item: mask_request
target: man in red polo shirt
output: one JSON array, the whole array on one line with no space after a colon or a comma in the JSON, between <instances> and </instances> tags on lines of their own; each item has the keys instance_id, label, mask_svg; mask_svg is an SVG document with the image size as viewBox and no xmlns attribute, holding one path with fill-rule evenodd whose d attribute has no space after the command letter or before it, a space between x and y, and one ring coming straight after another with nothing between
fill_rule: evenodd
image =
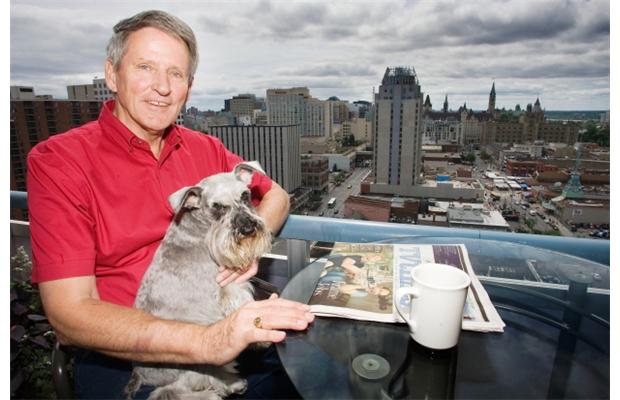
<instances>
[{"instance_id":1,"label":"man in red polo shirt","mask_svg":"<svg viewBox=\"0 0 620 400\"><path fill-rule=\"evenodd\" d=\"M75 373L77 393L84 397L119 398L132 365L119 359L153 362L225 364L236 358L250 343L283 341L286 329L304 330L313 319L307 306L277 298L249 303L227 318L209 327L160 319L132 307L141 279L174 216L167 197L181 187L192 185L211 174L230 171L242 159L230 152L215 138L173 124L187 98L197 66L196 42L191 28L177 18L160 11L148 11L119 22L109 43L105 69L107 86L116 93L116 99L105 103L98 120L49 139L33 148L28 157L28 187L31 235L34 260L32 280L38 284L46 313L61 342L89 350L79 353ZM258 211L272 232L277 232L286 218L289 207L287 192L263 174L254 173L250 188ZM223 269L218 277L220 285L249 279L258 270L255 261L243 275ZM276 396L267 390L252 391L252 378L248 396ZM273 388L289 397L280 381ZM259 316L263 328L254 327L253 320Z\"/></svg>"}]
</instances>

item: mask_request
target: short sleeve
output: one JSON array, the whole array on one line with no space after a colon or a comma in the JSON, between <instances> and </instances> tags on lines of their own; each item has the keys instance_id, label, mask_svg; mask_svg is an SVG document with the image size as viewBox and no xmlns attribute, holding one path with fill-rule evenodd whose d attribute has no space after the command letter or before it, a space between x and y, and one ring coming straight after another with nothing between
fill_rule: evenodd
<instances>
[{"instance_id":1,"label":"short sleeve","mask_svg":"<svg viewBox=\"0 0 620 400\"><path fill-rule=\"evenodd\" d=\"M77 169L60 153L52 149L44 142L33 148L28 157L28 168L27 183L33 265L32 279L33 283L78 276L95 275L95 246L94 219L90 211L90 203L86 186Z\"/></svg>"},{"instance_id":2,"label":"short sleeve","mask_svg":"<svg viewBox=\"0 0 620 400\"><path fill-rule=\"evenodd\" d=\"M273 182L269 177L259 172L254 172L251 182L248 186L251 192L251 196L253 205L257 206L267 192L271 189ZM230 151L220 142L222 159L226 162L225 171L232 171L236 165L245 161L244 159Z\"/></svg>"}]
</instances>

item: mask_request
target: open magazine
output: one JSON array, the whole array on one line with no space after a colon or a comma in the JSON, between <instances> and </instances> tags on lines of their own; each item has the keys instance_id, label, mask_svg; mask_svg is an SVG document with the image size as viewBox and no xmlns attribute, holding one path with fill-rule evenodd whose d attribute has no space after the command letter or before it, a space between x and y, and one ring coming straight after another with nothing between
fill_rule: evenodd
<instances>
[{"instance_id":1,"label":"open magazine","mask_svg":"<svg viewBox=\"0 0 620 400\"><path fill-rule=\"evenodd\" d=\"M358 244L337 242L325 261L325 265L315 289L309 301L312 312L320 316L329 316L383 322L404 322L397 313L393 301L393 295L398 288L412 285L410 270L423 263L438 263L451 265L464 271L470 276L471 282L464 309L462 329L485 332L502 332L505 325L492 303L487 293L474 273L470 263L466 247L461 244L438 245L422 244ZM404 309L408 309L409 298L405 295L400 301Z\"/></svg>"}]
</instances>

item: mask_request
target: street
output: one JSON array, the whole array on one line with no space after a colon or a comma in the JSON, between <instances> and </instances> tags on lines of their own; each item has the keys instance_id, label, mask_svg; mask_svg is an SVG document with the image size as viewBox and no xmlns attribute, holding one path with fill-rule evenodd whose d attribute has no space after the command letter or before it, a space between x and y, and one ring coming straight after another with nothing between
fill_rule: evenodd
<instances>
[{"instance_id":1,"label":"street","mask_svg":"<svg viewBox=\"0 0 620 400\"><path fill-rule=\"evenodd\" d=\"M320 207L315 211L309 211L307 215L314 215L337 218L342 218L342 214L344 209L344 202L348 196L359 194L360 188L360 184L368 175L372 170L369 168L356 168L351 171L351 175L344 180L339 186L337 186L330 182L328 192L324 197ZM328 208L327 203L331 197L336 198L335 208Z\"/></svg>"}]
</instances>

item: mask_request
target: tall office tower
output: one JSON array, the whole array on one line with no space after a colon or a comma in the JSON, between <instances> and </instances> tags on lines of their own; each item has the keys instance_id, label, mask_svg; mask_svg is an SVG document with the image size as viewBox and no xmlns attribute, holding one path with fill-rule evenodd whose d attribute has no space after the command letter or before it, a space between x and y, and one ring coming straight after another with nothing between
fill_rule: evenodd
<instances>
[{"instance_id":1,"label":"tall office tower","mask_svg":"<svg viewBox=\"0 0 620 400\"><path fill-rule=\"evenodd\" d=\"M322 101L311 97L308 88L304 87L296 87L285 89L268 89L266 98L268 121L269 125L297 125L301 128L299 132L301 136L328 136L331 131L331 115L329 106L326 101Z\"/></svg>"},{"instance_id":2,"label":"tall office tower","mask_svg":"<svg viewBox=\"0 0 620 400\"><path fill-rule=\"evenodd\" d=\"M252 123L254 123L253 116L253 112L255 108L257 103L256 96L253 94L240 94L235 96L230 99L229 107L231 112L235 118L239 119L243 117L249 117Z\"/></svg>"},{"instance_id":3,"label":"tall office tower","mask_svg":"<svg viewBox=\"0 0 620 400\"><path fill-rule=\"evenodd\" d=\"M262 126L256 125L247 126L229 125L227 126L214 126L209 128L209 134L220 139L227 148L249 161L255 160L259 162L267 174L285 190L291 193L301 186L300 142L297 125Z\"/></svg>"},{"instance_id":4,"label":"tall office tower","mask_svg":"<svg viewBox=\"0 0 620 400\"><path fill-rule=\"evenodd\" d=\"M488 105L487 112L493 114L495 110L496 102L496 95L495 86L494 82L493 82L491 91L489 95L489 100Z\"/></svg>"},{"instance_id":5,"label":"tall office tower","mask_svg":"<svg viewBox=\"0 0 620 400\"><path fill-rule=\"evenodd\" d=\"M414 67L390 67L387 68L375 99L374 159L375 161L374 172L375 184L410 187L420 182L422 126L423 96Z\"/></svg>"},{"instance_id":6,"label":"tall office tower","mask_svg":"<svg viewBox=\"0 0 620 400\"><path fill-rule=\"evenodd\" d=\"M95 96L95 100L104 101L114 98L114 94L107 86L106 82L104 78L99 78L95 77L93 80L94 91Z\"/></svg>"},{"instance_id":7,"label":"tall office tower","mask_svg":"<svg viewBox=\"0 0 620 400\"><path fill-rule=\"evenodd\" d=\"M79 85L71 85L67 86L67 94L69 100L73 100L92 101L98 100L95 94L94 84L83 84Z\"/></svg>"},{"instance_id":8,"label":"tall office tower","mask_svg":"<svg viewBox=\"0 0 620 400\"><path fill-rule=\"evenodd\" d=\"M335 124L341 124L346 121L350 120L349 115L348 102L339 100L337 97L333 96L327 100L329 104L332 116L332 122Z\"/></svg>"}]
</instances>

